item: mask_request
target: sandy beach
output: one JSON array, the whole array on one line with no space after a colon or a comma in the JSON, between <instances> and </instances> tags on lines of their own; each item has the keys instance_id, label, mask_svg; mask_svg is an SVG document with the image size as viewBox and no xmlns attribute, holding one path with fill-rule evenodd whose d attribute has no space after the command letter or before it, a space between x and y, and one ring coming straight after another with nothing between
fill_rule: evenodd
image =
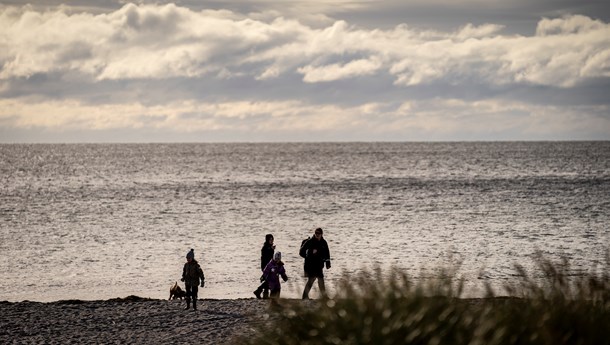
<instances>
[{"instance_id":1,"label":"sandy beach","mask_svg":"<svg viewBox=\"0 0 610 345\"><path fill-rule=\"evenodd\" d=\"M0 344L83 344L87 343L106 344L171 344L184 342L202 344L235 344L236 336L247 336L254 333L254 326L261 322L266 322L278 315L268 300L258 300L254 298L238 299L205 299L199 302L197 311L183 309L186 302L179 300L150 299L133 296L128 297L94 301L66 300L44 303L27 301L15 302L0 301ZM303 303L300 299L280 299L279 304ZM472 305L479 305L483 299L465 299L461 300ZM315 299L304 303L317 303ZM494 299L499 302L505 299Z\"/></svg>"},{"instance_id":2,"label":"sandy beach","mask_svg":"<svg viewBox=\"0 0 610 345\"><path fill-rule=\"evenodd\" d=\"M156 300L130 296L130 297L99 301L68 300L46 303L24 301L20 302L0 302L0 344L49 344L88 343L171 344L176 343L229 344L236 335L243 335L253 331L252 325L269 317L269 300L247 299L225 300L204 299L200 301L197 311L183 309L185 301L175 300Z\"/></svg>"}]
</instances>

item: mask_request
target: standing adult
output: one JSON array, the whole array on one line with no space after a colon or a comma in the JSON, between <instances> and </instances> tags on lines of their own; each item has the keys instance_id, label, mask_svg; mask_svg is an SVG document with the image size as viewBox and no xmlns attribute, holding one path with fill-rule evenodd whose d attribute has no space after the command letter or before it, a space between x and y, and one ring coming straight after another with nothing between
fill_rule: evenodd
<instances>
[{"instance_id":1,"label":"standing adult","mask_svg":"<svg viewBox=\"0 0 610 345\"><path fill-rule=\"evenodd\" d=\"M275 247L274 242L274 238L272 234L267 234L265 237L265 242L261 249L261 261L260 263L261 271L263 271L267 265L274 257L274 253ZM269 297L269 287L268 282L261 277L263 280L261 284L254 292L257 299L261 299L261 291L265 299Z\"/></svg>"},{"instance_id":2,"label":"standing adult","mask_svg":"<svg viewBox=\"0 0 610 345\"><path fill-rule=\"evenodd\" d=\"M313 237L302 244L299 254L305 258L304 270L308 280L305 286L302 296L303 299L309 299L309 293L315 280L317 279L320 293L325 298L326 294L323 271L324 265L329 270L331 266L329 248L326 241L323 237L323 232L322 228L316 228Z\"/></svg>"},{"instance_id":3,"label":"standing adult","mask_svg":"<svg viewBox=\"0 0 610 345\"><path fill-rule=\"evenodd\" d=\"M198 290L199 284L203 288L205 284L205 279L203 271L200 266L198 262L194 259L194 250L190 249L186 256L187 261L184 265L183 270L181 281L185 282L186 294L186 304L185 310L190 309L191 298L192 299L193 305L193 309L197 311L197 306Z\"/></svg>"}]
</instances>

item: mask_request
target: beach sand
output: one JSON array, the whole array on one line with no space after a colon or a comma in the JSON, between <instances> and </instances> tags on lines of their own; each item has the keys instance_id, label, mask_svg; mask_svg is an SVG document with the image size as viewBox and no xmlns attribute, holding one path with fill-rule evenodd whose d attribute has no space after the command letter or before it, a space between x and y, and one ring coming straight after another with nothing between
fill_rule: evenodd
<instances>
[{"instance_id":1,"label":"beach sand","mask_svg":"<svg viewBox=\"0 0 610 345\"><path fill-rule=\"evenodd\" d=\"M246 299L224 300L205 299L198 302L198 311L184 310L185 302L178 300L158 300L129 296L130 297L99 301L90 301L70 300L45 303L24 301L20 302L0 302L0 344L24 344L33 343L56 344L83 343L162 344L185 343L212 344L229 344L237 335L248 335L254 332L252 326L269 318L271 314L269 300Z\"/></svg>"},{"instance_id":2,"label":"beach sand","mask_svg":"<svg viewBox=\"0 0 610 345\"><path fill-rule=\"evenodd\" d=\"M262 322L271 322L278 314L278 308L285 307L292 303L301 303L316 304L319 300L282 299L273 307L270 300L259 300L254 298L238 299L205 299L199 301L197 311L183 309L186 303L182 300L161 300L129 296L130 297L94 301L66 300L46 303L25 301L21 302L0 302L0 344L82 344L86 343L107 344L164 344L185 343L208 344L238 344L238 336L248 336L256 334L254 328ZM473 307L479 307L486 304L493 305L505 303L513 303L520 299L498 297L489 299L459 299Z\"/></svg>"}]
</instances>

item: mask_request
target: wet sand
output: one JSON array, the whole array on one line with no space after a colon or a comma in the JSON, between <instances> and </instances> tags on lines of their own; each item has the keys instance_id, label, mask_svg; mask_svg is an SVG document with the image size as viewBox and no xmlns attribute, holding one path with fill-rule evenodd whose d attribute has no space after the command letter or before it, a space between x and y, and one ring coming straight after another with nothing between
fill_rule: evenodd
<instances>
[{"instance_id":1,"label":"wet sand","mask_svg":"<svg viewBox=\"0 0 610 345\"><path fill-rule=\"evenodd\" d=\"M70 344L94 343L149 344L194 343L203 344L228 344L238 335L247 335L253 332L252 326L269 318L269 300L250 299L222 300L205 299L199 302L197 311L183 309L186 302L178 300L154 300L131 296L126 298L101 301L89 301L71 300L46 303L24 301L20 302L0 302L0 344Z\"/></svg>"}]
</instances>

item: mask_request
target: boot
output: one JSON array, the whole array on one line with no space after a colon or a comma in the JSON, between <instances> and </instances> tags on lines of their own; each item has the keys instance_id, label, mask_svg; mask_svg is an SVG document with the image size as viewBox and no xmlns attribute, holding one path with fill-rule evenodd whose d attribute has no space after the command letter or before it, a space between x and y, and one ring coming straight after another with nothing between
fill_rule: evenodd
<instances>
[{"instance_id":1,"label":"boot","mask_svg":"<svg viewBox=\"0 0 610 345\"><path fill-rule=\"evenodd\" d=\"M269 297L269 292L268 290L264 290L263 293L263 299L268 299Z\"/></svg>"},{"instance_id":2,"label":"boot","mask_svg":"<svg viewBox=\"0 0 610 345\"><path fill-rule=\"evenodd\" d=\"M195 298L193 301L193 310L195 310L196 312L197 308L197 301Z\"/></svg>"},{"instance_id":3,"label":"boot","mask_svg":"<svg viewBox=\"0 0 610 345\"><path fill-rule=\"evenodd\" d=\"M254 295L255 295L257 299L261 299L261 291L260 287L258 288L256 288L258 289L254 291Z\"/></svg>"},{"instance_id":4,"label":"boot","mask_svg":"<svg viewBox=\"0 0 610 345\"><path fill-rule=\"evenodd\" d=\"M184 310L189 310L190 308L190 300L187 299L186 302L186 308L185 306Z\"/></svg>"}]
</instances>

